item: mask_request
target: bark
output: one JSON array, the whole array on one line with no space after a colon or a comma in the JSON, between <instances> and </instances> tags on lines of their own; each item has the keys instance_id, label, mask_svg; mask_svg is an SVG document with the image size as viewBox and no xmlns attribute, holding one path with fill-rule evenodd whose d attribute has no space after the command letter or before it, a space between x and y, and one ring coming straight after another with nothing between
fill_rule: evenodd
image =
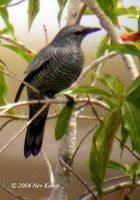
<instances>
[{"instance_id":1,"label":"bark","mask_svg":"<svg viewBox=\"0 0 140 200\"><path fill-rule=\"evenodd\" d=\"M68 165L70 165L71 160L72 156L75 151L76 147L76 137L77 125L76 120L77 116L77 112L73 112L70 122L69 126L68 131L62 139L61 139L59 148L59 152L58 152L63 161ZM67 200L68 198L68 194L71 181L72 177L72 175L61 162L59 159L58 161L54 175L55 183L59 185L59 187L56 191L56 189L53 189L50 196L50 200ZM76 23L76 17L78 14L81 4L80 0L69 0L68 2L68 6L67 25L68 25Z\"/></svg>"}]
</instances>

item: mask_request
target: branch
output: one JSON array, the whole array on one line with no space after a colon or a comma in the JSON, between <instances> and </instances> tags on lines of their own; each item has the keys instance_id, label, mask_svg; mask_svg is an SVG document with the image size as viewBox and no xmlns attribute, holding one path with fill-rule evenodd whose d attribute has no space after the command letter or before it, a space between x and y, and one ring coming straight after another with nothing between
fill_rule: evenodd
<instances>
[{"instance_id":1,"label":"branch","mask_svg":"<svg viewBox=\"0 0 140 200\"><path fill-rule=\"evenodd\" d=\"M79 180L81 184L85 187L92 197L92 199L98 200L97 199L92 190L88 187L87 183L83 180L81 176L80 176L75 172L74 172L70 166L66 164L64 160L62 159L60 155L59 154L59 159L61 162L66 168L68 170Z\"/></svg>"},{"instance_id":2,"label":"branch","mask_svg":"<svg viewBox=\"0 0 140 200\"><path fill-rule=\"evenodd\" d=\"M106 61L110 58L114 57L114 56L118 55L118 54L114 52L110 52L112 53L109 53L99 58L94 61L84 69L83 70L82 74L81 74L76 83L77 86L81 80L82 79L95 67L102 63Z\"/></svg>"},{"instance_id":3,"label":"branch","mask_svg":"<svg viewBox=\"0 0 140 200\"><path fill-rule=\"evenodd\" d=\"M13 44L18 47L22 49L31 55L34 56L36 55L35 51L32 50L27 47L22 43L13 39L13 38L8 37L4 36L0 36L0 40L1 39L12 44Z\"/></svg>"},{"instance_id":4,"label":"branch","mask_svg":"<svg viewBox=\"0 0 140 200\"><path fill-rule=\"evenodd\" d=\"M4 184L0 183L0 187L7 192L12 196L15 197L20 200L34 200L36 199L34 198L30 198L22 196L19 195L14 192L5 186ZM49 198L37 198L36 200L49 200ZM12 186L12 185L11 184L11 186Z\"/></svg>"},{"instance_id":5,"label":"branch","mask_svg":"<svg viewBox=\"0 0 140 200\"><path fill-rule=\"evenodd\" d=\"M135 174L131 182L131 186L130 186L129 190L125 196L125 198L129 199L133 199L131 197L133 191L136 187L135 183L136 185L136 176Z\"/></svg>"},{"instance_id":6,"label":"branch","mask_svg":"<svg viewBox=\"0 0 140 200\"><path fill-rule=\"evenodd\" d=\"M18 5L26 1L27 0L22 0L18 1L18 2L6 5L4 5L0 6L0 9L11 7Z\"/></svg>"},{"instance_id":7,"label":"branch","mask_svg":"<svg viewBox=\"0 0 140 200\"><path fill-rule=\"evenodd\" d=\"M14 79L15 80L17 80L19 82L24 84L24 85L28 87L34 91L39 94L40 92L35 88L31 85L25 81L19 78L15 75L9 71L7 71L0 69L0 73L1 72Z\"/></svg>"},{"instance_id":8,"label":"branch","mask_svg":"<svg viewBox=\"0 0 140 200\"><path fill-rule=\"evenodd\" d=\"M60 141L59 152L59 154L64 161L69 165L71 159L76 147L76 130L77 126L76 120L77 116L77 112L73 112L69 125L68 131L67 132ZM58 160L58 162L56 166L55 175L55 184L59 184L59 188L57 190L53 189L50 196L50 200L66 200L68 197L68 193L69 187L71 180L71 173L67 170L64 167L60 160Z\"/></svg>"},{"instance_id":9,"label":"branch","mask_svg":"<svg viewBox=\"0 0 140 200\"><path fill-rule=\"evenodd\" d=\"M54 175L52 167L49 160L48 159L43 151L41 151L42 156L46 164L48 169L49 175L50 180L49 181L51 185L54 185Z\"/></svg>"},{"instance_id":10,"label":"branch","mask_svg":"<svg viewBox=\"0 0 140 200\"><path fill-rule=\"evenodd\" d=\"M0 62L4 67L7 71L13 75L15 75L9 68L6 63L2 60L0 58ZM3 71L3 73L4 73L4 72Z\"/></svg>"},{"instance_id":11,"label":"branch","mask_svg":"<svg viewBox=\"0 0 140 200\"><path fill-rule=\"evenodd\" d=\"M104 189L103 190L103 195L105 195L109 194L113 192L115 192L119 190L125 189L131 187L132 183L132 181L124 181L126 182L119 183L112 186L112 185ZM92 194L87 194L89 195L80 198L80 200L92 200L93 199L91 195ZM139 180L135 182L135 187L140 187L140 180ZM96 192L96 197L98 197L97 193Z\"/></svg>"},{"instance_id":12,"label":"branch","mask_svg":"<svg viewBox=\"0 0 140 200\"><path fill-rule=\"evenodd\" d=\"M39 100L25 101L15 102L17 103L12 103L2 106L0 106L0 110L3 110L0 112L0 116L4 114L10 110L11 109L16 108L18 107L27 105L32 104L38 104L36 103L45 104L43 103L48 104L66 104L67 102L67 100L58 99L56 98L57 99L53 99ZM107 110L109 110L109 108L107 104L102 101L95 98L93 98L91 99L91 103L92 103L103 108ZM89 99L88 101L88 98L84 97L82 98L75 98L74 101L76 103L88 103Z\"/></svg>"},{"instance_id":13,"label":"branch","mask_svg":"<svg viewBox=\"0 0 140 200\"><path fill-rule=\"evenodd\" d=\"M100 124L102 121L102 119L100 118L98 113L94 107L91 102L91 97L89 95L88 100L89 98L89 104L93 113L99 122Z\"/></svg>"},{"instance_id":14,"label":"branch","mask_svg":"<svg viewBox=\"0 0 140 200\"><path fill-rule=\"evenodd\" d=\"M25 200L34 200L34 199L26 197L19 196L19 195L12 191L4 185L5 184L0 183L0 187L6 191L7 192L14 197L18 198L16 199Z\"/></svg>"},{"instance_id":15,"label":"branch","mask_svg":"<svg viewBox=\"0 0 140 200\"><path fill-rule=\"evenodd\" d=\"M125 178L130 179L130 176L126 175L122 175L124 176L118 176L106 179L107 180L104 180L103 184L105 185L106 184L110 184L111 186L112 182L116 181L114 182L119 181L122 179L127 179ZM79 199L83 200L85 196L86 197L89 196L89 192L86 192L82 195L81 195ZM95 186L94 186L90 188L93 190L95 190Z\"/></svg>"},{"instance_id":16,"label":"branch","mask_svg":"<svg viewBox=\"0 0 140 200\"><path fill-rule=\"evenodd\" d=\"M48 44L48 34L47 30L46 25L43 25L45 38L46 42L46 47Z\"/></svg>"},{"instance_id":17,"label":"branch","mask_svg":"<svg viewBox=\"0 0 140 200\"><path fill-rule=\"evenodd\" d=\"M85 3L82 3L77 14L76 18L75 19L75 23L78 24L79 24L81 19L84 12L87 7Z\"/></svg>"},{"instance_id":18,"label":"branch","mask_svg":"<svg viewBox=\"0 0 140 200\"><path fill-rule=\"evenodd\" d=\"M115 28L112 23L112 22L105 14L98 4L96 0L82 0L96 15L98 17L103 28L105 28L108 33L109 33L112 40L115 44L122 43L122 41L119 36L115 29ZM138 70L131 56L129 55L122 55L122 57L126 65L130 75L133 81L139 74Z\"/></svg>"},{"instance_id":19,"label":"branch","mask_svg":"<svg viewBox=\"0 0 140 200\"><path fill-rule=\"evenodd\" d=\"M82 145L83 143L86 139L98 126L97 124L95 127L94 127L90 130L88 132L82 139L78 145L74 153L73 154L71 161L72 164L73 162L75 157L78 151Z\"/></svg>"},{"instance_id":20,"label":"branch","mask_svg":"<svg viewBox=\"0 0 140 200\"><path fill-rule=\"evenodd\" d=\"M79 11L81 10L81 5L82 7L83 3L81 3L81 0L68 0L68 10L67 21L67 25L69 25L77 23L79 20L80 22L81 15L79 15Z\"/></svg>"},{"instance_id":21,"label":"branch","mask_svg":"<svg viewBox=\"0 0 140 200\"><path fill-rule=\"evenodd\" d=\"M126 144L124 145L125 149L127 149L140 163L140 157L138 157L130 147ZM120 142L121 142L121 139L117 136L115 136L116 139Z\"/></svg>"},{"instance_id":22,"label":"branch","mask_svg":"<svg viewBox=\"0 0 140 200\"><path fill-rule=\"evenodd\" d=\"M24 115L20 115L16 114L18 115L13 114L15 115L7 114L3 114L1 115L0 116L0 117L5 118L9 118L15 120L26 120L27 121L28 120L28 116ZM47 116L47 120L54 119L57 117L58 117L59 113L53 112L55 113L50 114ZM91 116L85 116L81 115L80 117L79 115L79 118L84 119L94 119L95 121L95 118Z\"/></svg>"},{"instance_id":23,"label":"branch","mask_svg":"<svg viewBox=\"0 0 140 200\"><path fill-rule=\"evenodd\" d=\"M7 127L7 123L8 124L14 120L15 119L10 119L4 123L0 128L0 130L1 132L6 125Z\"/></svg>"},{"instance_id":24,"label":"branch","mask_svg":"<svg viewBox=\"0 0 140 200\"><path fill-rule=\"evenodd\" d=\"M19 135L33 122L38 115L40 115L40 113L42 113L44 109L45 109L47 105L44 105L30 120L18 131L16 135L13 136L11 140L0 149L0 153L4 151L5 149L6 151L6 149Z\"/></svg>"}]
</instances>

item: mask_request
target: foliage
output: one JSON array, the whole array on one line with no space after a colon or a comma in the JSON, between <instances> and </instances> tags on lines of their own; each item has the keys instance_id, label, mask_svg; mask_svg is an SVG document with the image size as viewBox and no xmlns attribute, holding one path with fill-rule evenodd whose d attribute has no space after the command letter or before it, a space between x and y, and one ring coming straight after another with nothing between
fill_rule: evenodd
<instances>
[{"instance_id":1,"label":"foliage","mask_svg":"<svg viewBox=\"0 0 140 200\"><path fill-rule=\"evenodd\" d=\"M29 0L28 3L28 25L29 29L30 29L33 22L35 18L39 11L40 7L40 0L34 0L36 1L32 0Z\"/></svg>"},{"instance_id":2,"label":"foliage","mask_svg":"<svg viewBox=\"0 0 140 200\"><path fill-rule=\"evenodd\" d=\"M91 82L95 80L100 84L94 85L85 85L74 87L67 92L74 97L78 97L83 98L87 97L94 100L98 100L106 104L107 113L106 113L104 118L99 125L97 130L93 132L89 156L89 169L91 178L101 199L103 195L103 184L105 179L106 171L110 169L116 170L128 175L132 179L139 175L140 175L140 164L136 161L130 165L124 164L110 159L110 157L116 136L119 132L121 136L120 142L121 156L129 138L132 149L139 157L140 153L140 75L125 89L124 83L114 76L113 75L97 73L99 66L98 64L92 71L92 77L90 73ZM140 43L139 45L140 36L139 32L140 28L140 8L134 6L124 7L123 2L118 0L109 0L107 4L105 0L97 0L100 6L104 12L111 20L115 27L118 27L126 33L119 37L126 41L131 41L131 43L113 44L108 33L103 37L96 54L96 58L99 58L105 54L114 51L120 54L129 54L135 56L140 60ZM11 22L9 16L8 6L13 0L0 0L0 15L4 23L4 27L0 29L0 45L4 48L6 47L20 56L28 62L32 60L34 54L18 42L14 34L14 26ZM72 104L67 103L60 112L55 127L55 139L60 140L67 132L72 113L77 109L77 105L73 102ZM40 0L28 0L28 26L30 30L35 19L40 10ZM2 73L4 66L0 63L0 105L3 105L7 104L6 96L8 89L8 87L4 73ZM133 30L129 27L121 25L121 17L126 18L130 18L136 21L137 23L138 30ZM67 0L58 0L59 9L58 16L58 23L60 24L62 15L67 3ZM86 8L84 15L94 15L90 9ZM64 94L61 92L60 96Z\"/></svg>"},{"instance_id":3,"label":"foliage","mask_svg":"<svg viewBox=\"0 0 140 200\"><path fill-rule=\"evenodd\" d=\"M89 165L91 177L94 182L98 193L99 193L100 197L102 196L102 186L106 170L108 160L112 150L112 146L114 141L114 137L118 128L120 124L121 117L120 116L120 109L118 109L110 112L110 113L103 121L95 133L94 137L93 135L93 140L89 158Z\"/></svg>"},{"instance_id":4,"label":"foliage","mask_svg":"<svg viewBox=\"0 0 140 200\"><path fill-rule=\"evenodd\" d=\"M74 102L72 102L70 103L68 99L68 102L64 108L62 110L57 119L57 120L55 128L55 139L58 140L60 139L67 133L70 120L71 119L72 113L74 109Z\"/></svg>"},{"instance_id":5,"label":"foliage","mask_svg":"<svg viewBox=\"0 0 140 200\"><path fill-rule=\"evenodd\" d=\"M3 105L7 103L6 99L6 95L8 88L6 78L4 75L4 73L2 71L4 70L4 66L0 63L0 71L1 69L0 74L0 105Z\"/></svg>"}]
</instances>

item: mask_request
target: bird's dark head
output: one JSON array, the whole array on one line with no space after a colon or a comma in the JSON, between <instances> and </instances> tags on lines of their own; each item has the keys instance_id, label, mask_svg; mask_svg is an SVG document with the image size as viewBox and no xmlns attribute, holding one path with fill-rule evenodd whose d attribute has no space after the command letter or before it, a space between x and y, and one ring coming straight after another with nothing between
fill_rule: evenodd
<instances>
[{"instance_id":1,"label":"bird's dark head","mask_svg":"<svg viewBox=\"0 0 140 200\"><path fill-rule=\"evenodd\" d=\"M91 33L101 30L100 28L96 27L87 27L79 25L71 25L67 26L61 29L54 39L55 42L58 41L60 42L61 39L61 41L65 46L65 43L69 44L71 43L75 43L75 42L80 45L85 36Z\"/></svg>"}]
</instances>

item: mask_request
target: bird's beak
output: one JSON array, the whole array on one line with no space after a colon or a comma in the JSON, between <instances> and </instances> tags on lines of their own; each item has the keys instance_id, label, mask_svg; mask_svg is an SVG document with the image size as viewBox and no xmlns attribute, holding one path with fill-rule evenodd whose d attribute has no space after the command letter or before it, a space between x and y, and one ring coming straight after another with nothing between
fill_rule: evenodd
<instances>
[{"instance_id":1,"label":"bird's beak","mask_svg":"<svg viewBox=\"0 0 140 200\"><path fill-rule=\"evenodd\" d=\"M102 29L98 27L87 27L86 26L85 31L87 34L99 31Z\"/></svg>"}]
</instances>

